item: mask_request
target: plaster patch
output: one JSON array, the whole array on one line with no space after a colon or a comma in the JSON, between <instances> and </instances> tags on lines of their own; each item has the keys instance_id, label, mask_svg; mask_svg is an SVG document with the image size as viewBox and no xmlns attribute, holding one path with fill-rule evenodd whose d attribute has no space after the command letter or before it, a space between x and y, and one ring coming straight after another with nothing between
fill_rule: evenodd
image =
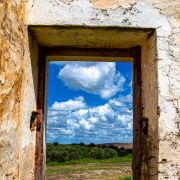
<instances>
[{"instance_id":1,"label":"plaster patch","mask_svg":"<svg viewBox=\"0 0 180 180\"><path fill-rule=\"evenodd\" d=\"M118 7L118 1L116 0L90 0L90 1L93 5L95 8L100 9L110 9L108 8L114 9Z\"/></svg>"},{"instance_id":2,"label":"plaster patch","mask_svg":"<svg viewBox=\"0 0 180 180\"><path fill-rule=\"evenodd\" d=\"M130 8L133 4L134 2L135 4L135 0L90 0L90 1L93 5L95 8L100 9L114 9L120 6L124 8Z\"/></svg>"}]
</instances>

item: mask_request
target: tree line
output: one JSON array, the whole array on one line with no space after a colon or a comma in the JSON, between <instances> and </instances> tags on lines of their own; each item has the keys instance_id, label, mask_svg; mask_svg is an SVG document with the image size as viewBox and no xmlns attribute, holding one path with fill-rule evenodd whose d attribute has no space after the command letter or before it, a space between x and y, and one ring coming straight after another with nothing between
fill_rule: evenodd
<instances>
[{"instance_id":1,"label":"tree line","mask_svg":"<svg viewBox=\"0 0 180 180\"><path fill-rule=\"evenodd\" d=\"M122 157L132 153L132 149L128 149L122 148L124 147L119 148L113 145L106 146L104 145L100 146L94 145L96 144L91 143L88 145L83 144L85 143L73 144L68 144L70 145L62 144L57 143L59 142L56 142L52 143L48 143L46 147L46 159L47 163L50 162L63 162L75 160L86 159L106 159L118 157Z\"/></svg>"}]
</instances>

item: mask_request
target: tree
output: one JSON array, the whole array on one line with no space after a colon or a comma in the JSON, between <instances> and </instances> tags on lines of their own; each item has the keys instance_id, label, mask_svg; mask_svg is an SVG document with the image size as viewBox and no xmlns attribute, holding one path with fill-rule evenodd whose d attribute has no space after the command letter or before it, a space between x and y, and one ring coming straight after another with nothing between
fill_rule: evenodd
<instances>
[{"instance_id":1,"label":"tree","mask_svg":"<svg viewBox=\"0 0 180 180\"><path fill-rule=\"evenodd\" d=\"M84 146L84 143L82 142L81 141L79 145L81 146Z\"/></svg>"},{"instance_id":2,"label":"tree","mask_svg":"<svg viewBox=\"0 0 180 180\"><path fill-rule=\"evenodd\" d=\"M58 142L54 142L53 144L54 146L58 146L59 143Z\"/></svg>"},{"instance_id":3,"label":"tree","mask_svg":"<svg viewBox=\"0 0 180 180\"><path fill-rule=\"evenodd\" d=\"M91 143L87 146L91 147L95 147L97 146L93 143Z\"/></svg>"}]
</instances>

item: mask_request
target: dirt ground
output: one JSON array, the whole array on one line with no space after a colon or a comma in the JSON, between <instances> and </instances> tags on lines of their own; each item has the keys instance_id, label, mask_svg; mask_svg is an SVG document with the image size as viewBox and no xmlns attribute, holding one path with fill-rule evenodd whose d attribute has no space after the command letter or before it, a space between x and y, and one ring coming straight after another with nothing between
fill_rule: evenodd
<instances>
[{"instance_id":1,"label":"dirt ground","mask_svg":"<svg viewBox=\"0 0 180 180\"><path fill-rule=\"evenodd\" d=\"M87 163L89 164L81 165L73 165L53 166L48 166L47 169L47 174L46 176L47 180L120 180L120 177L126 176L130 176L131 174L131 164L129 163L113 163L109 164L95 163Z\"/></svg>"}]
</instances>

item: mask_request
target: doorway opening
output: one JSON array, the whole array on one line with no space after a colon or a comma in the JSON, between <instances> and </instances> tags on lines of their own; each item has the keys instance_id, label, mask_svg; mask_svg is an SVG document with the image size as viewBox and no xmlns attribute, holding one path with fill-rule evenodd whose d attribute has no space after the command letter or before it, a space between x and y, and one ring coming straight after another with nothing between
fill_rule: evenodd
<instances>
[{"instance_id":1,"label":"doorway opening","mask_svg":"<svg viewBox=\"0 0 180 180\"><path fill-rule=\"evenodd\" d=\"M98 62L102 64L103 62L108 64L112 63L125 61L126 62L132 62L133 66L132 67L132 74L133 104L133 158L132 162L133 172L133 177L140 177L140 161L141 163L140 156L140 119L141 113L140 109L141 105L141 100L140 96L141 90L140 85L141 79L140 71L141 65L140 67L141 58L140 53L141 55L141 49L139 46L134 48L128 49L94 49L72 48L46 48L40 47L40 54L41 60L39 60L39 68L41 68L41 73L38 80L39 84L39 90L38 88L39 93L38 98L38 107L45 107L42 111L46 114L47 108L47 104L43 102L46 102L47 94L42 88L47 89L47 69L49 68L46 68L49 61L54 60L54 59L58 53L58 58L62 61L68 61L72 63L71 61L85 61L88 63L92 62L97 63ZM35 172L37 176L41 177L45 177L45 166L46 142L45 144L46 125L45 125L47 121L44 122L42 128L37 134L36 143L36 167L42 170L40 172L37 168ZM109 94L99 90L99 94L105 98ZM63 105L57 103L54 104L54 107ZM81 97L79 97L79 101L83 101ZM86 120L80 122L86 124ZM74 83L71 81L67 81L67 83ZM69 71L69 75L73 75L70 73ZM45 121L47 118L45 116ZM44 76L41 75L44 74ZM112 88L109 89L112 90Z\"/></svg>"},{"instance_id":2,"label":"doorway opening","mask_svg":"<svg viewBox=\"0 0 180 180\"><path fill-rule=\"evenodd\" d=\"M131 178L132 170L131 171L132 151L132 66L132 62L109 62L107 57L106 62L74 61L50 61L48 64L48 108L47 119L46 138L47 142L46 147L46 179L65 179L77 178L88 179L98 179L117 178L115 179ZM119 59L114 57L114 61Z\"/></svg>"},{"instance_id":3,"label":"doorway opening","mask_svg":"<svg viewBox=\"0 0 180 180\"><path fill-rule=\"evenodd\" d=\"M158 159L158 149L156 148L158 144L158 123L157 119L158 111L157 104L158 100L157 91L157 76L156 45L156 36L154 29L115 27L106 27L62 26L31 26L29 28L33 38L36 42L32 41L30 45L33 63L35 70L33 68L34 82L38 82L37 95L37 108L40 115L41 128L36 130L35 155L35 179L45 179L45 168L46 144L45 137L46 117L42 119L42 114L46 115L47 107L47 95L45 91L47 88L46 83L47 77L47 66L46 61L58 60L69 61L87 61L104 62L108 56L109 62L129 61L133 62L132 74L133 78L132 82L133 96L133 160L132 164L133 174L133 179L139 179L142 177L148 177L149 174L157 174L158 169L155 163ZM114 60L114 57L119 58L118 60ZM37 67L35 63L38 63Z\"/></svg>"}]
</instances>

